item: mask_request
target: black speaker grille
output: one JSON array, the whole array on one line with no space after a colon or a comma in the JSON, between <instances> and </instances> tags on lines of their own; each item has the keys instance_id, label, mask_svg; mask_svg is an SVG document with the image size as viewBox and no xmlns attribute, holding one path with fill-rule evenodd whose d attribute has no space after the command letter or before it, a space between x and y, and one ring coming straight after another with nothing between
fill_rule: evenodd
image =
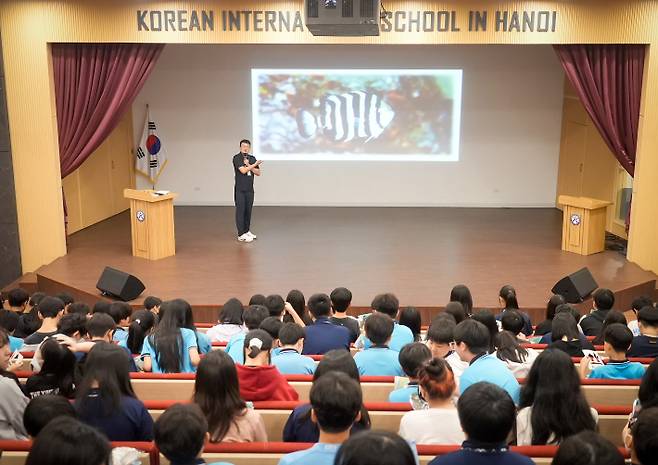
<instances>
[{"instance_id":1,"label":"black speaker grille","mask_svg":"<svg viewBox=\"0 0 658 465\"><path fill-rule=\"evenodd\" d=\"M372 18L375 16L376 4L377 0L360 0L360 17L365 18Z\"/></svg>"},{"instance_id":2,"label":"black speaker grille","mask_svg":"<svg viewBox=\"0 0 658 465\"><path fill-rule=\"evenodd\" d=\"M342 17L349 18L353 17L354 15L354 7L353 0L343 0L342 5Z\"/></svg>"},{"instance_id":3,"label":"black speaker grille","mask_svg":"<svg viewBox=\"0 0 658 465\"><path fill-rule=\"evenodd\" d=\"M317 18L319 15L319 0L307 0L307 15L308 17Z\"/></svg>"}]
</instances>

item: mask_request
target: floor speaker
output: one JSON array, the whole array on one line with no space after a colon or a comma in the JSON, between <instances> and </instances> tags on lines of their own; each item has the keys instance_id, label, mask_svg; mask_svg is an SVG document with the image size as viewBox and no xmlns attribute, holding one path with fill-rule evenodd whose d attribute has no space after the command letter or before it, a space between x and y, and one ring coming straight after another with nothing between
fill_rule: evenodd
<instances>
[{"instance_id":1,"label":"floor speaker","mask_svg":"<svg viewBox=\"0 0 658 465\"><path fill-rule=\"evenodd\" d=\"M144 284L136 277L122 271L114 269L110 267L105 267L97 283L96 287L100 290L102 294L114 297L123 301L130 301L136 299L145 289Z\"/></svg>"},{"instance_id":2,"label":"floor speaker","mask_svg":"<svg viewBox=\"0 0 658 465\"><path fill-rule=\"evenodd\" d=\"M587 267L586 267L559 280L552 289L552 292L563 296L568 303L578 303L583 302L585 298L589 296L592 292L598 288L598 284L594 279L591 273Z\"/></svg>"}]
</instances>

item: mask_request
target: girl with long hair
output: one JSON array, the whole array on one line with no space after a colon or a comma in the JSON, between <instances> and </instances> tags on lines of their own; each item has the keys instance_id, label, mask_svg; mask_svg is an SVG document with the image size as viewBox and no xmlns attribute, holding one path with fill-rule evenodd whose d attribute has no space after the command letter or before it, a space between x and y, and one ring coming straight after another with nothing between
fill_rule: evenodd
<instances>
[{"instance_id":1,"label":"girl with long hair","mask_svg":"<svg viewBox=\"0 0 658 465\"><path fill-rule=\"evenodd\" d=\"M462 284L460 284L453 287L451 291L449 301L456 301L461 303L464 309L466 316L469 317L471 316L473 308L473 301L471 293L468 287Z\"/></svg>"},{"instance_id":2,"label":"girl with long hair","mask_svg":"<svg viewBox=\"0 0 658 465\"><path fill-rule=\"evenodd\" d=\"M506 311L513 310L518 312L522 317L524 321L524 325L522 331L525 336L530 336L533 332L532 324L529 315L519 309L519 307L516 290L510 285L504 285L499 292L499 302L502 309L500 313L496 316L496 320L500 320L502 316Z\"/></svg>"},{"instance_id":3,"label":"girl with long hair","mask_svg":"<svg viewBox=\"0 0 658 465\"><path fill-rule=\"evenodd\" d=\"M521 391L519 410L517 417L517 445L537 445L558 444L565 438L585 430L595 430L598 419L598 413L589 406L582 389L580 377L570 357L562 351L553 349L546 349L538 356L529 372L526 382Z\"/></svg>"},{"instance_id":4,"label":"girl with long hair","mask_svg":"<svg viewBox=\"0 0 658 465\"><path fill-rule=\"evenodd\" d=\"M76 360L75 356L68 347L61 344L54 339L48 339L41 344L39 351L41 360L41 368L39 372L32 375L27 379L25 386L25 393L31 398L52 394L72 398L75 390L74 379Z\"/></svg>"},{"instance_id":5,"label":"girl with long hair","mask_svg":"<svg viewBox=\"0 0 658 465\"><path fill-rule=\"evenodd\" d=\"M305 325L309 325L313 323L312 319L307 308L304 294L299 290L294 289L289 292L286 298L286 302L290 303L292 307L296 312ZM289 322L296 322L292 315L286 311L284 314L283 321L284 323Z\"/></svg>"},{"instance_id":6,"label":"girl with long hair","mask_svg":"<svg viewBox=\"0 0 658 465\"><path fill-rule=\"evenodd\" d=\"M154 313L148 310L141 309L131 315L131 321L128 330L128 339L118 344L129 349L131 354L141 354L145 338L151 333L156 323L156 318Z\"/></svg>"},{"instance_id":7,"label":"girl with long hair","mask_svg":"<svg viewBox=\"0 0 658 465\"><path fill-rule=\"evenodd\" d=\"M418 309L414 307L406 307L400 311L398 324L406 326L410 329L414 337L414 342L420 341L421 325L421 315Z\"/></svg>"},{"instance_id":8,"label":"girl with long hair","mask_svg":"<svg viewBox=\"0 0 658 465\"><path fill-rule=\"evenodd\" d=\"M576 320L570 312L560 312L555 315L552 325L551 337L553 342L549 346L549 348L554 348L565 352L572 357L584 357L583 349L594 350L593 346L589 341L581 339Z\"/></svg>"},{"instance_id":9,"label":"girl with long hair","mask_svg":"<svg viewBox=\"0 0 658 465\"><path fill-rule=\"evenodd\" d=\"M195 372L200 360L197 340L195 332L185 327L185 323L187 304L182 298L162 303L160 314L160 321L151 335L144 340L142 352L143 365L144 371L158 373L186 373Z\"/></svg>"},{"instance_id":10,"label":"girl with long hair","mask_svg":"<svg viewBox=\"0 0 658 465\"><path fill-rule=\"evenodd\" d=\"M215 350L208 354L200 363L196 375L193 400L202 410L207 420L211 442L267 442L267 435L262 417L255 410L248 408L245 402L240 396L239 382L235 365L230 356L221 350Z\"/></svg>"},{"instance_id":11,"label":"girl with long hair","mask_svg":"<svg viewBox=\"0 0 658 465\"><path fill-rule=\"evenodd\" d=\"M246 329L244 325L244 307L240 300L236 298L232 298L225 302L220 311L218 317L218 323L207 331L207 335L211 341L222 342L228 342L234 336L242 333L246 333Z\"/></svg>"},{"instance_id":12,"label":"girl with long hair","mask_svg":"<svg viewBox=\"0 0 658 465\"><path fill-rule=\"evenodd\" d=\"M153 421L148 411L141 401L137 399L131 384L129 374L130 357L125 350L114 344L103 342L97 342L87 356L84 375L76 393L75 407L80 420L98 429L106 435L110 441L151 441L153 437Z\"/></svg>"},{"instance_id":13,"label":"girl with long hair","mask_svg":"<svg viewBox=\"0 0 658 465\"><path fill-rule=\"evenodd\" d=\"M183 327L188 329L194 332L197 343L198 352L201 354L208 354L212 349L211 341L207 334L197 330L194 321L192 306L186 301L182 299L176 299L173 301L185 308L185 317Z\"/></svg>"},{"instance_id":14,"label":"girl with long hair","mask_svg":"<svg viewBox=\"0 0 658 465\"><path fill-rule=\"evenodd\" d=\"M510 332L505 330L498 333L495 339L495 354L497 358L504 362L516 378L525 378L539 353L533 349L529 348L524 348L517 337Z\"/></svg>"},{"instance_id":15,"label":"girl with long hair","mask_svg":"<svg viewBox=\"0 0 658 465\"><path fill-rule=\"evenodd\" d=\"M556 313L557 306L561 305L566 303L564 297L558 294L556 294L551 296L547 303L545 316L545 320L535 327L534 336L542 336L547 333L551 332L552 321Z\"/></svg>"}]
</instances>

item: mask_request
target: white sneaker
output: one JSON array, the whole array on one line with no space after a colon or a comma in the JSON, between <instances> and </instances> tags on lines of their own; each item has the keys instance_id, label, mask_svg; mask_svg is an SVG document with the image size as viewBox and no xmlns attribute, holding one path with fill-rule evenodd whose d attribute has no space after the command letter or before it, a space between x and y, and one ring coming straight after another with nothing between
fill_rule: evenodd
<instances>
[{"instance_id":1,"label":"white sneaker","mask_svg":"<svg viewBox=\"0 0 658 465\"><path fill-rule=\"evenodd\" d=\"M248 243L253 241L253 238L247 233L244 234L238 237L238 241L243 242L248 242Z\"/></svg>"},{"instance_id":2,"label":"white sneaker","mask_svg":"<svg viewBox=\"0 0 658 465\"><path fill-rule=\"evenodd\" d=\"M255 240L256 238L257 240L257 236L250 231L248 231L248 232L244 234L247 235L251 237L251 238Z\"/></svg>"}]
</instances>

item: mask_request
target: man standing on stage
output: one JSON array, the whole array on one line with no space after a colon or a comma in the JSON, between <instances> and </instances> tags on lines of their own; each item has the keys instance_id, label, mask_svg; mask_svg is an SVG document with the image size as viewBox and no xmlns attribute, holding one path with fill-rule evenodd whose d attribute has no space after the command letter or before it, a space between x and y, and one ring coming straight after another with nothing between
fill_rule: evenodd
<instances>
[{"instance_id":1,"label":"man standing on stage","mask_svg":"<svg viewBox=\"0 0 658 465\"><path fill-rule=\"evenodd\" d=\"M251 143L249 140L244 139L240 141L240 152L233 157L233 163L235 174L235 180L234 197L236 209L236 224L238 235L238 241L245 242L252 242L257 236L250 231L251 214L254 200L253 176L260 176L261 172L259 168L262 162L257 160L253 155L249 154Z\"/></svg>"}]
</instances>

